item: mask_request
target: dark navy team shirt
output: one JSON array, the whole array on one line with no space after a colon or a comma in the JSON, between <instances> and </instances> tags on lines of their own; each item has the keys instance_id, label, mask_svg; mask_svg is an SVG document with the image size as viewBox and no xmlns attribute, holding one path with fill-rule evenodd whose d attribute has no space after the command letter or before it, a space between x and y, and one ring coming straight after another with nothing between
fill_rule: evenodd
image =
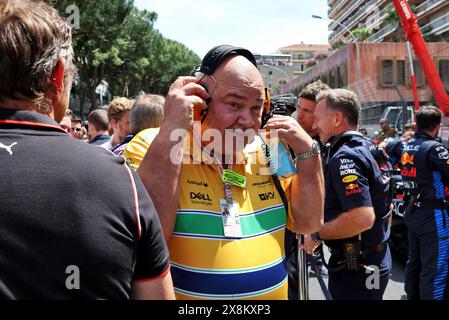
<instances>
[{"instance_id":1,"label":"dark navy team shirt","mask_svg":"<svg viewBox=\"0 0 449 320\"><path fill-rule=\"evenodd\" d=\"M373 228L362 233L362 244L365 248L374 246L387 240L389 236L387 198L388 183L383 177L378 165L370 152L368 143L363 136L355 135L348 137L344 137L340 139L336 137L330 139L331 146L325 156L324 162L325 166L325 223L335 219L343 213L355 208L362 207L373 207L376 216L376 220ZM326 241L327 246L339 248L344 239Z\"/></svg>"},{"instance_id":2,"label":"dark navy team shirt","mask_svg":"<svg viewBox=\"0 0 449 320\"><path fill-rule=\"evenodd\" d=\"M155 208L145 188L136 173L127 167L123 158L114 156L108 151L72 138L47 116L28 111L0 109L0 299L129 299L133 281L150 281L166 274L169 269L169 255ZM74 289L66 284L76 285L77 274L79 287Z\"/></svg>"}]
</instances>

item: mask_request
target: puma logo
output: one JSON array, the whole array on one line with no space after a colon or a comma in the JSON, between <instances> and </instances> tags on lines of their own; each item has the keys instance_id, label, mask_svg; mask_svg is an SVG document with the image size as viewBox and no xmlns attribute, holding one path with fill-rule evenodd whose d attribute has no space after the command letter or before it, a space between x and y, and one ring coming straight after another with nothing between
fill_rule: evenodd
<instances>
[{"instance_id":1,"label":"puma logo","mask_svg":"<svg viewBox=\"0 0 449 320\"><path fill-rule=\"evenodd\" d=\"M17 142L14 143L9 146L3 145L5 144L0 143L0 148L4 149L11 155L13 155L12 148L13 146L17 145Z\"/></svg>"}]
</instances>

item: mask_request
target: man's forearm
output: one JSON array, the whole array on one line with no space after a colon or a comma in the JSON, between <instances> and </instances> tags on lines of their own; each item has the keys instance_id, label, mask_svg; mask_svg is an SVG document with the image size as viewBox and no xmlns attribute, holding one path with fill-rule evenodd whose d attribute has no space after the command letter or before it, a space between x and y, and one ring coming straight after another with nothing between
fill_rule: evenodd
<instances>
[{"instance_id":1,"label":"man's forearm","mask_svg":"<svg viewBox=\"0 0 449 320\"><path fill-rule=\"evenodd\" d=\"M375 217L373 209L369 207L359 207L361 208L356 208L342 214L337 218L324 224L323 228L319 231L319 235L321 239L326 240L334 240L348 238L353 237L365 231L369 230L374 225Z\"/></svg>"},{"instance_id":2,"label":"man's forearm","mask_svg":"<svg viewBox=\"0 0 449 320\"><path fill-rule=\"evenodd\" d=\"M181 171L183 152L182 143L169 141L167 133L161 132L154 140L137 171L143 182L154 204L158 214L164 234L165 240L168 242L173 232L176 220L176 214L178 206L179 190L178 182Z\"/></svg>"},{"instance_id":3,"label":"man's forearm","mask_svg":"<svg viewBox=\"0 0 449 320\"><path fill-rule=\"evenodd\" d=\"M313 159L301 160L298 163L298 174L293 178L292 185L291 205L295 220L295 232L303 234L309 234L320 230L323 224L324 190L323 176L321 162L319 157L314 157Z\"/></svg>"}]
</instances>

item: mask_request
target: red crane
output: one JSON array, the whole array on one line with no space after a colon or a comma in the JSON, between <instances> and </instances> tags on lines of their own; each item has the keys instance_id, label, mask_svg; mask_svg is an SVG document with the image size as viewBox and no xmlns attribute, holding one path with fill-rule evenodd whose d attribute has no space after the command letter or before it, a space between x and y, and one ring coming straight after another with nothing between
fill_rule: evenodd
<instances>
[{"instance_id":1,"label":"red crane","mask_svg":"<svg viewBox=\"0 0 449 320\"><path fill-rule=\"evenodd\" d=\"M403 28L405 32L407 40L411 42L416 55L418 58L438 106L442 111L445 116L449 116L449 97L433 62L429 51L420 29L417 23L417 16L412 11L407 1L408 0L393 0L394 5L398 14L401 19ZM415 101L419 101L417 95L417 90L415 89L414 90ZM414 79L415 83L414 88L416 88L416 79Z\"/></svg>"}]
</instances>

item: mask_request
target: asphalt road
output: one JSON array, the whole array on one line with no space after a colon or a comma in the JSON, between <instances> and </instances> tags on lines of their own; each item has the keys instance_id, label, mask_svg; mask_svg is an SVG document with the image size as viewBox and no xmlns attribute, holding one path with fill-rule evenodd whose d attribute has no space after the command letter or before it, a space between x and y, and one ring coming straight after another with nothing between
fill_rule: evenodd
<instances>
[{"instance_id":1,"label":"asphalt road","mask_svg":"<svg viewBox=\"0 0 449 320\"><path fill-rule=\"evenodd\" d=\"M386 290L384 296L384 300L405 300L406 298L404 289L405 267L405 261L402 261L394 252L392 258L393 262L393 266L391 276ZM310 300L325 300L324 294L323 294L318 282L317 278L313 275L309 273L309 294ZM325 252L329 251L326 249L324 250L327 261L329 258L328 254ZM323 277L323 278L327 286L327 277Z\"/></svg>"}]
</instances>

